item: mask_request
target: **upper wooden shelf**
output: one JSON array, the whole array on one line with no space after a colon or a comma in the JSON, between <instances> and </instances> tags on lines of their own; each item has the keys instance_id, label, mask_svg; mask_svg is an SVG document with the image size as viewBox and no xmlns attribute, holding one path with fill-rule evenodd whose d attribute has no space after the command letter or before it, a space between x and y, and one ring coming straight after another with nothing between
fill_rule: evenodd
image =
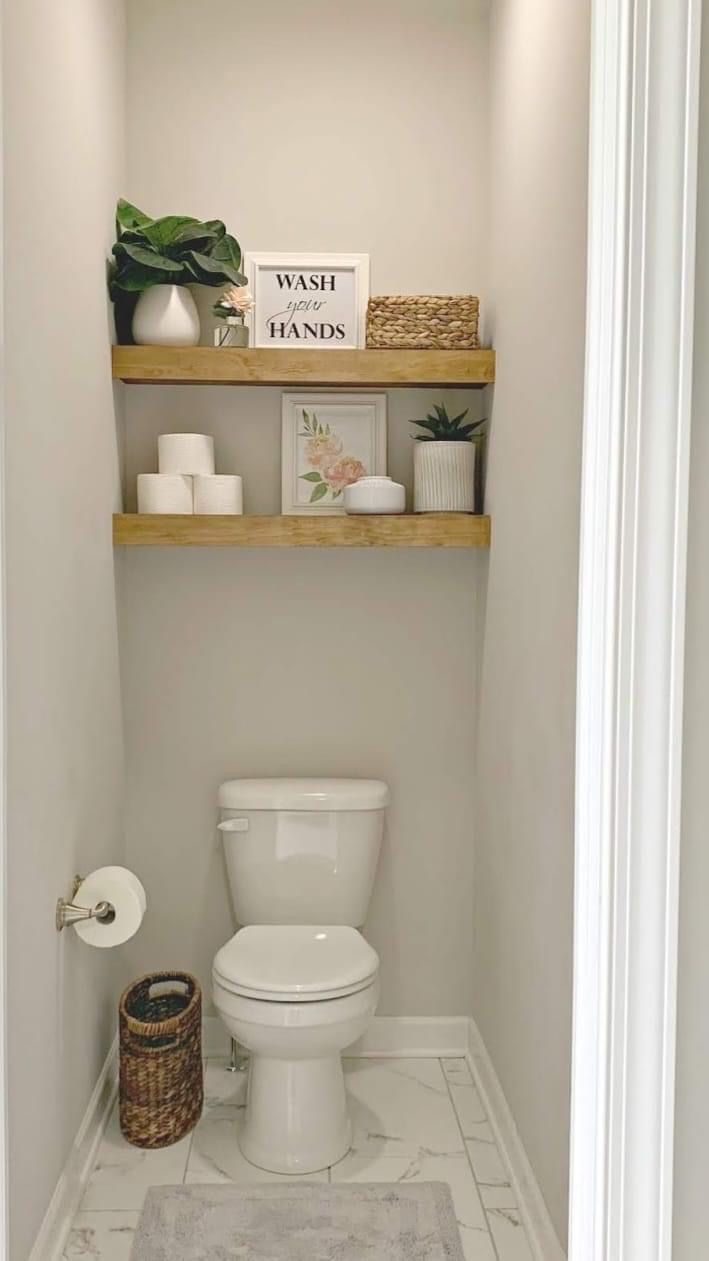
<instances>
[{"instance_id":1,"label":"upper wooden shelf","mask_svg":"<svg viewBox=\"0 0 709 1261\"><path fill-rule=\"evenodd\" d=\"M312 515L250 516L118 514L113 517L113 540L115 544L127 546L348 547L487 548L490 544L490 516L456 513L432 513L412 515Z\"/></svg>"},{"instance_id":2,"label":"upper wooden shelf","mask_svg":"<svg viewBox=\"0 0 709 1261\"><path fill-rule=\"evenodd\" d=\"M113 377L126 383L207 384L298 386L400 387L413 386L481 387L493 383L495 378L495 353L492 349L472 350L306 350L221 349L208 347L178 348L132 346L113 346Z\"/></svg>"}]
</instances>

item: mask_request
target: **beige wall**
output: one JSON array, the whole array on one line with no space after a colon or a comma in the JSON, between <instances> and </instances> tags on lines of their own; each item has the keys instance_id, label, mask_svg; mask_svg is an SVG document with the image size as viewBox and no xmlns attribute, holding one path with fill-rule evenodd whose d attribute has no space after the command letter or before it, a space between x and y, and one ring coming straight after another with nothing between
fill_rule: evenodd
<instances>
[{"instance_id":1,"label":"beige wall","mask_svg":"<svg viewBox=\"0 0 709 1261\"><path fill-rule=\"evenodd\" d=\"M476 580L482 558L469 554L395 551L139 553L126 553L122 603L122 656L127 742L129 859L153 895L151 913L128 955L133 969L168 963L193 967L207 986L213 954L232 929L215 824L216 786L224 776L293 773L377 775L390 781L395 799L367 933L383 957L382 1014L456 1014L470 1007ZM487 253L487 22L470 0L368 0L356 5L307 0L297 6L278 0L237 7L229 0L199 6L185 0L136 1L129 6L128 180L125 195L156 214L177 210L224 219L248 249L369 251L374 292L484 290ZM244 474L246 511L279 511L280 391L135 387L126 392L128 503L134 505L134 473L155 467L155 438L162 429L204 429L215 434L220 468ZM409 482L412 448L407 422L437 396L414 391L389 395L390 471ZM208 10L210 21L196 20L195 11Z\"/></svg>"},{"instance_id":2,"label":"beige wall","mask_svg":"<svg viewBox=\"0 0 709 1261\"><path fill-rule=\"evenodd\" d=\"M371 254L373 292L484 292L487 254L487 25L485 0L306 0L264 0L236 5L232 0L129 0L129 196L154 214L177 212L224 218L247 250L360 251Z\"/></svg>"},{"instance_id":3,"label":"beige wall","mask_svg":"<svg viewBox=\"0 0 709 1261\"><path fill-rule=\"evenodd\" d=\"M76 0L68 5L39 0L3 4L3 124L6 251L4 261L5 357L8 738L10 1195L11 1261L26 1260L114 1033L116 962L111 953L87 950L73 934L58 936L53 925L56 898L69 891L74 874L122 858L121 741L116 620L110 514L119 494L117 443L109 363L109 316L104 277L122 158L122 13L115 0Z\"/></svg>"},{"instance_id":4,"label":"beige wall","mask_svg":"<svg viewBox=\"0 0 709 1261\"><path fill-rule=\"evenodd\" d=\"M684 718L683 789L682 814L676 1107L675 1197L673 1261L694 1261L703 1251L706 1232L706 1141L709 1130L709 1086L706 1075L709 1052L709 936L707 926L707 891L709 887L709 848L707 844L709 723L709 663L706 650L709 636L709 435L706 418L709 407L709 131L709 21L703 27L701 74L700 124L694 392L691 453Z\"/></svg>"},{"instance_id":5,"label":"beige wall","mask_svg":"<svg viewBox=\"0 0 709 1261\"><path fill-rule=\"evenodd\" d=\"M491 72L492 337L498 353L487 501L494 523L487 592L480 699L476 838L474 1012L560 1237L566 1234L568 1168L576 608L584 337L589 41L589 4L560 0L501 0L493 6Z\"/></svg>"}]
</instances>

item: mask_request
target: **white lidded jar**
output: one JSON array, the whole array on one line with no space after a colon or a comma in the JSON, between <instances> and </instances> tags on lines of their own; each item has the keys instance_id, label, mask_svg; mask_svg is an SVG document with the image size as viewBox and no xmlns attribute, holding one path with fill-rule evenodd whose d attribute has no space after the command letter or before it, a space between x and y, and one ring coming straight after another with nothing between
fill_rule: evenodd
<instances>
[{"instance_id":1,"label":"white lidded jar","mask_svg":"<svg viewBox=\"0 0 709 1261\"><path fill-rule=\"evenodd\" d=\"M414 512L448 511L453 512L473 512L475 507L475 444L467 441L416 440L414 448Z\"/></svg>"},{"instance_id":2,"label":"white lidded jar","mask_svg":"<svg viewBox=\"0 0 709 1261\"><path fill-rule=\"evenodd\" d=\"M236 923L246 926L255 924L348 925L359 929L366 917L378 861L389 794L388 785L375 779L235 779L222 784L219 791L220 824Z\"/></svg>"},{"instance_id":3,"label":"white lidded jar","mask_svg":"<svg viewBox=\"0 0 709 1261\"><path fill-rule=\"evenodd\" d=\"M200 321L195 301L189 289L183 285L167 284L157 284L143 291L140 295L133 315L132 330L135 342L140 345L183 346L196 346L200 339Z\"/></svg>"},{"instance_id":4,"label":"white lidded jar","mask_svg":"<svg viewBox=\"0 0 709 1261\"><path fill-rule=\"evenodd\" d=\"M405 512L405 489L403 485L395 482L388 476L366 476L344 487L343 500L346 514L398 514Z\"/></svg>"}]
</instances>

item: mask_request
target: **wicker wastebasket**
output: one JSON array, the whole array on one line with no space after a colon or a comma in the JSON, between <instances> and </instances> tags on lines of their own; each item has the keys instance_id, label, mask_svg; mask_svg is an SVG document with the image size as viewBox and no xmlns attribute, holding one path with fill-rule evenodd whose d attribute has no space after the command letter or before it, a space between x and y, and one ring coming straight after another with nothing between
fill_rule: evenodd
<instances>
[{"instance_id":1,"label":"wicker wastebasket","mask_svg":"<svg viewBox=\"0 0 709 1261\"><path fill-rule=\"evenodd\" d=\"M189 974L180 972L157 972L143 977L131 984L122 995L119 1008L120 1069L119 1074L119 1111L121 1132L129 1142L141 1148L161 1148L175 1143L193 1129L201 1114L203 1103L203 1083L201 1037L201 991L197 980Z\"/></svg>"}]
</instances>

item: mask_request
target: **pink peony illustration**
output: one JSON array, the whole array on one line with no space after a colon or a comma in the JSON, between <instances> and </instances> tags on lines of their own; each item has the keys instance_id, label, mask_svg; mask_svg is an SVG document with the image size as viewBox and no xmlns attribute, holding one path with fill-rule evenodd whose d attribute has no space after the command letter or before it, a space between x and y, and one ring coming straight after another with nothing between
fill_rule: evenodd
<instances>
[{"instance_id":1,"label":"pink peony illustration","mask_svg":"<svg viewBox=\"0 0 709 1261\"><path fill-rule=\"evenodd\" d=\"M335 462L323 465L323 476L334 493L339 493L347 486L365 475L365 468L361 461L352 456L345 456Z\"/></svg>"},{"instance_id":2,"label":"pink peony illustration","mask_svg":"<svg viewBox=\"0 0 709 1261\"><path fill-rule=\"evenodd\" d=\"M323 434L309 438L305 445L306 456L309 463L314 469L320 469L336 461L342 451L342 441L334 434Z\"/></svg>"}]
</instances>

